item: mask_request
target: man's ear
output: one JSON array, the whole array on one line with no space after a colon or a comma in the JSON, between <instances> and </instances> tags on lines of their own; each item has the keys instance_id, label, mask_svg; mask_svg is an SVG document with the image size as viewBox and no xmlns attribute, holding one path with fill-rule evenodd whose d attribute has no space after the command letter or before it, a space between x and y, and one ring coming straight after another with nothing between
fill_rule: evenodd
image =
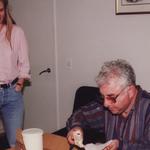
<instances>
[{"instance_id":1,"label":"man's ear","mask_svg":"<svg viewBox=\"0 0 150 150\"><path fill-rule=\"evenodd\" d=\"M132 98L135 96L136 88L134 85L130 85L128 91L129 97Z\"/></svg>"}]
</instances>

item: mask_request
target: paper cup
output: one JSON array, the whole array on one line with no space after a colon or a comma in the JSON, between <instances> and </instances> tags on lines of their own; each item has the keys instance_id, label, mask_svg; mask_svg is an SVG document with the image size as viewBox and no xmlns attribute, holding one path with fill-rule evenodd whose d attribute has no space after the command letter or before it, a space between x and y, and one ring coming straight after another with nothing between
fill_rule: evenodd
<instances>
[{"instance_id":1,"label":"paper cup","mask_svg":"<svg viewBox=\"0 0 150 150\"><path fill-rule=\"evenodd\" d=\"M31 129L26 129L22 131L22 134L24 143L26 150L43 150L43 135L42 137L43 133L43 130L38 128L29 128Z\"/></svg>"}]
</instances>

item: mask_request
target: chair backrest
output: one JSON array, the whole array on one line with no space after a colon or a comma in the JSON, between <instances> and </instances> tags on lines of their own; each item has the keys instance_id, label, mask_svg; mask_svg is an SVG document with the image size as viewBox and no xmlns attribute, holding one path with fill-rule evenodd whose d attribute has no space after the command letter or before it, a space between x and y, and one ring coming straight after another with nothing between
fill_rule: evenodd
<instances>
[{"instance_id":1,"label":"chair backrest","mask_svg":"<svg viewBox=\"0 0 150 150\"><path fill-rule=\"evenodd\" d=\"M82 86L78 88L75 94L74 106L73 107L73 112L79 109L80 107L85 105L89 103L94 100L100 100L101 102L102 98L102 97L99 91L99 88L98 87L86 86Z\"/></svg>"}]
</instances>

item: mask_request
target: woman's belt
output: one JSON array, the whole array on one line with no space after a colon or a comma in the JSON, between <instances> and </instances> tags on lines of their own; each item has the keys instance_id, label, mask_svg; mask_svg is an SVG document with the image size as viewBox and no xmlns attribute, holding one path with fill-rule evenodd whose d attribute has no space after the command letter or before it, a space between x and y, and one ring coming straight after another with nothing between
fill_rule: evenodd
<instances>
[{"instance_id":1,"label":"woman's belt","mask_svg":"<svg viewBox=\"0 0 150 150\"><path fill-rule=\"evenodd\" d=\"M11 83L5 84L0 84L0 88L4 88L5 89L10 87L15 84L16 84L16 83L18 80L18 78L15 78Z\"/></svg>"}]
</instances>

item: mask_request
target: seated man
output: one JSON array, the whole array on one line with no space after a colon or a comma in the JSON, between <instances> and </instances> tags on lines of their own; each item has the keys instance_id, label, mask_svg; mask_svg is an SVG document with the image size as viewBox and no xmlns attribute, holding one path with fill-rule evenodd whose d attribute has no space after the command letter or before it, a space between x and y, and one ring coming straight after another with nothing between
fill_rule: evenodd
<instances>
[{"instance_id":1,"label":"seated man","mask_svg":"<svg viewBox=\"0 0 150 150\"><path fill-rule=\"evenodd\" d=\"M73 132L77 130L81 131L83 137L83 128L95 128L99 130L104 131L106 136L106 140L113 140L104 150L118 150L116 149L123 150L150 150L150 94L142 89L141 87L136 85L136 79L134 71L132 67L129 63L124 60L117 59L113 61L105 62L100 71L97 77L96 81L98 85L100 91L104 98L104 106L97 102L92 102L88 105L84 106L70 117L67 122L67 126L69 131L67 137L70 144L74 144Z\"/></svg>"}]
</instances>

